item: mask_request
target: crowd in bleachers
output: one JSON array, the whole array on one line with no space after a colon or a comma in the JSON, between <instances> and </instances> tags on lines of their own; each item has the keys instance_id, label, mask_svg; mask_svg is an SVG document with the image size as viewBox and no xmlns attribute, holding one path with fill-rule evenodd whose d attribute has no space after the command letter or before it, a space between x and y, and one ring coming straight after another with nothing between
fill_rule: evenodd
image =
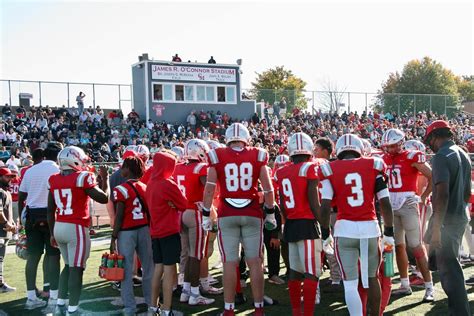
<instances>
[{"instance_id":1,"label":"crowd in bleachers","mask_svg":"<svg viewBox=\"0 0 474 316\"><path fill-rule=\"evenodd\" d=\"M0 152L0 160L20 165L27 165L31 163L31 152L37 148L45 148L49 141L55 140L67 145L81 146L95 162L113 162L118 161L126 146L142 144L148 145L152 153L164 147L180 146L188 139L195 137L206 139L222 139L227 126L235 120L226 113L210 111L191 111L184 123L173 123L161 121L146 121L133 110L126 116L118 109L106 114L100 106L87 108L80 114L76 108L42 106L25 108L21 106L14 110L6 103L2 108L2 121L0 125L0 140L3 146ZM256 114L243 123L250 129L253 144L266 148L272 158L284 151L287 138L294 132L303 131L315 139L326 136L334 142L341 134L354 133L370 140L375 147L379 146L381 136L387 128L399 128L405 132L408 139L422 139L427 127L435 119L447 119L444 115L420 112L414 118L412 114L399 115L392 113L380 113L372 112L359 114L355 112L337 114L319 112L312 114L295 109L292 113L288 113L286 117L265 113L264 117L260 117ZM449 120L454 128L458 144L464 146L470 153L474 153L474 132L471 115L460 112Z\"/></svg>"}]
</instances>

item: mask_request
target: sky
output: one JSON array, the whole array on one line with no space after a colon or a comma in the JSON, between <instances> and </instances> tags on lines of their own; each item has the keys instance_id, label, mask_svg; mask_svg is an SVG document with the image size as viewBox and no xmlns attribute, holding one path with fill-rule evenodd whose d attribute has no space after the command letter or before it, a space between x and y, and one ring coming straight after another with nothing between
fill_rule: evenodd
<instances>
[{"instance_id":1,"label":"sky","mask_svg":"<svg viewBox=\"0 0 474 316\"><path fill-rule=\"evenodd\" d=\"M400 71L409 60L430 56L458 75L472 75L474 64L473 1L400 0L396 1L314 1L212 2L106 1L40 1L0 0L0 79L12 79L131 84L131 65L137 61L137 56L146 53L156 60L168 60L177 52L183 60L206 62L211 55L220 63L231 64L242 58L242 88L249 88L256 75L270 68L282 65L307 82L306 90L322 90L328 80L349 91L376 92L390 72ZM68 97L65 85L42 85L43 101L51 102ZM14 100L19 92L32 92L37 102L38 90L36 85L13 83L11 87ZM96 95L118 94L118 87L97 87ZM72 85L69 90L72 99L81 88L91 95L91 87ZM8 102L7 83L2 82L0 92L0 102ZM129 89L125 87L121 89L121 99L129 99Z\"/></svg>"}]
</instances>

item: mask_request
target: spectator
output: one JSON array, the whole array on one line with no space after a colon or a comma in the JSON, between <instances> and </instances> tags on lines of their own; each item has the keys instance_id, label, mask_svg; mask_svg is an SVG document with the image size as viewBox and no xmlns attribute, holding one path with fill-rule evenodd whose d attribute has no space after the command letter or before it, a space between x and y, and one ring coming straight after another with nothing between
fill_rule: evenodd
<instances>
[{"instance_id":1,"label":"spectator","mask_svg":"<svg viewBox=\"0 0 474 316\"><path fill-rule=\"evenodd\" d=\"M213 57L212 55L211 57L208 61L208 64L216 64L216 62Z\"/></svg>"},{"instance_id":2,"label":"spectator","mask_svg":"<svg viewBox=\"0 0 474 316\"><path fill-rule=\"evenodd\" d=\"M7 160L5 164L7 167L13 165L11 166L15 166L20 167L21 165L21 160L16 157L14 156L16 155L11 155L9 159Z\"/></svg>"},{"instance_id":3,"label":"spectator","mask_svg":"<svg viewBox=\"0 0 474 316\"><path fill-rule=\"evenodd\" d=\"M10 117L11 117L12 113L12 111L11 106L7 103L3 106L2 111L3 119L5 120Z\"/></svg>"},{"instance_id":4,"label":"spectator","mask_svg":"<svg viewBox=\"0 0 474 316\"><path fill-rule=\"evenodd\" d=\"M172 57L172 61L175 62L182 62L181 58L177 55L179 54L174 54L176 55Z\"/></svg>"},{"instance_id":5,"label":"spectator","mask_svg":"<svg viewBox=\"0 0 474 316\"><path fill-rule=\"evenodd\" d=\"M83 112L84 108L84 99L86 95L82 92L79 92L79 94L76 98L76 100L78 108L78 112L81 113Z\"/></svg>"}]
</instances>

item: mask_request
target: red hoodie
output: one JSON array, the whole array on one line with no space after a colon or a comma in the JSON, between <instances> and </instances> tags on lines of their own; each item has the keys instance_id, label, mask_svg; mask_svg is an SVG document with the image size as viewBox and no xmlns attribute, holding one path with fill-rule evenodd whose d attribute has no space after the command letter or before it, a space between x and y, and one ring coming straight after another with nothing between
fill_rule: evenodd
<instances>
[{"instance_id":1,"label":"red hoodie","mask_svg":"<svg viewBox=\"0 0 474 316\"><path fill-rule=\"evenodd\" d=\"M165 152L157 152L153 158L153 170L149 181L147 187L145 195L151 218L150 225L150 233L152 238L163 238L180 232L180 219L179 212L185 210L187 205L187 200L171 177L174 171L177 162L174 156ZM170 201L175 207L168 206Z\"/></svg>"}]
</instances>

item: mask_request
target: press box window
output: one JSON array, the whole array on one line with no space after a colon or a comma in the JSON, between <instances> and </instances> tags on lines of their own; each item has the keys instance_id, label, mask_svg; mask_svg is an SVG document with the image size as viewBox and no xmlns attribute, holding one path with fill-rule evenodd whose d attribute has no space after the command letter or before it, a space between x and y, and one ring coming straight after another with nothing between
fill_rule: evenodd
<instances>
[{"instance_id":1,"label":"press box window","mask_svg":"<svg viewBox=\"0 0 474 316\"><path fill-rule=\"evenodd\" d=\"M185 96L185 101L194 101L194 86L184 86Z\"/></svg>"},{"instance_id":2,"label":"press box window","mask_svg":"<svg viewBox=\"0 0 474 316\"><path fill-rule=\"evenodd\" d=\"M217 89L217 101L220 102L226 102L226 98L225 91L226 91L225 87L222 87L218 86Z\"/></svg>"},{"instance_id":3,"label":"press box window","mask_svg":"<svg viewBox=\"0 0 474 316\"><path fill-rule=\"evenodd\" d=\"M163 86L160 84L154 84L153 87L153 99L156 101L162 101L163 99Z\"/></svg>"},{"instance_id":4,"label":"press box window","mask_svg":"<svg viewBox=\"0 0 474 316\"><path fill-rule=\"evenodd\" d=\"M206 88L206 101L211 102L215 102L215 90L213 86L209 86L207 87Z\"/></svg>"},{"instance_id":5,"label":"press box window","mask_svg":"<svg viewBox=\"0 0 474 316\"><path fill-rule=\"evenodd\" d=\"M196 100L199 101L206 101L206 87L204 86L196 86Z\"/></svg>"},{"instance_id":6,"label":"press box window","mask_svg":"<svg viewBox=\"0 0 474 316\"><path fill-rule=\"evenodd\" d=\"M175 100L178 101L184 101L184 86L182 85L176 85L175 88Z\"/></svg>"}]
</instances>

